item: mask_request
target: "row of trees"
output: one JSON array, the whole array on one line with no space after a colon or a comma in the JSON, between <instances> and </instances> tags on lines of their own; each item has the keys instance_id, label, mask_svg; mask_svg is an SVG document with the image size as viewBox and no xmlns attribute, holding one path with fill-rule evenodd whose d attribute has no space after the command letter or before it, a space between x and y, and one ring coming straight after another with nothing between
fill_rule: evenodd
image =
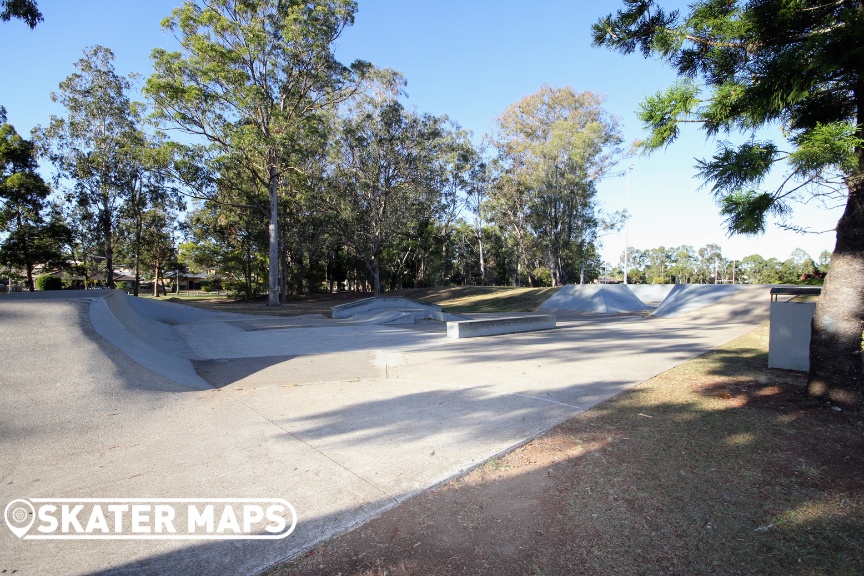
<instances>
[{"instance_id":1,"label":"row of trees","mask_svg":"<svg viewBox=\"0 0 864 576\"><path fill-rule=\"evenodd\" d=\"M468 134L448 119L405 109L402 75L359 61L345 67L333 57L332 44L353 20L355 3L345 0L306 3L218 0L203 6L188 1L162 23L179 40L182 51L153 50L154 74L145 82L146 105L130 98L130 79L117 74L109 48L91 47L52 97L66 112L33 133L39 151L53 164L55 189L64 191L52 207L72 236L60 244L87 279L94 256L104 263L106 285L113 288L117 263L135 270L136 288L143 264L156 280L181 257L198 270L214 271L252 296L266 277L269 304L276 305L289 293L369 285L376 294L388 288L449 283L544 284L591 280L598 272L597 232L620 221L597 213L595 184L610 171L621 152L619 126L602 108L602 99L593 93L547 87L509 107L499 118L490 153L475 149ZM188 240L177 254L174 241L181 229L177 216L191 199L190 212L181 230ZM188 136L182 142L167 140L162 129L176 129Z\"/></svg>"},{"instance_id":2,"label":"row of trees","mask_svg":"<svg viewBox=\"0 0 864 576\"><path fill-rule=\"evenodd\" d=\"M819 283L830 266L831 254L824 250L816 263L803 249L795 249L787 260L781 261L773 257L767 259L755 253L738 260L731 260L723 255L721 247L715 244L710 244L697 249L687 245L669 248L661 247L644 250L629 248L628 279L629 283L734 283L771 284ZM623 278L624 254L612 274Z\"/></svg>"},{"instance_id":3,"label":"row of trees","mask_svg":"<svg viewBox=\"0 0 864 576\"><path fill-rule=\"evenodd\" d=\"M36 136L75 199L64 205L66 221L88 226L78 245L98 241L107 263L109 284L120 214L131 212L143 239L145 211L164 208L168 200L147 203L151 185L204 199L204 217L231 237L245 235L252 255L254 213L263 213L267 223L268 303L276 305L287 290L289 272L326 263L328 275L339 262L362 261L377 292L381 288L381 263L389 257L425 270L425 251L411 245L411 239L447 237L459 224L449 190L458 190L477 215L463 222L474 229L481 280L491 259L485 243L486 225L493 225L515 251L517 284L529 266L532 242L543 256L555 285L573 277L573 262L578 262L580 277L596 246L596 232L617 219L599 217L593 204L594 185L615 163L618 129L589 96L542 90L534 107L523 101L503 114L491 139L496 151L486 163L476 151L460 152L458 132L443 119L420 116L403 109L384 73L361 61L346 68L333 57L332 44L352 21L356 5L352 0L323 0L303 3L268 0L210 0L203 7L188 1L162 24L179 39L180 52L153 51L154 73L144 86L156 121L191 135L193 145L163 142L157 133L145 137L135 121L139 112L126 98L122 79L113 77L108 50L97 48L64 85L57 97L68 113ZM668 62L683 80L644 101L640 115L649 133L642 150L663 149L676 139L684 122L701 125L710 138L741 132L749 137L739 145L723 139L714 157L698 162L701 175L710 183L731 233L762 233L769 216L788 216L791 201L809 195L846 202L829 275L817 307L811 342L810 394L856 404L864 397L861 341L864 324L864 94L860 71L864 8L858 0L828 2L699 0L682 13L664 10L656 0L625 0L623 8L593 25L594 43L628 54L636 50ZM17 175L32 173L32 167L4 160L4 206L8 207ZM76 85L103 72L114 99L99 104L100 84L90 93ZM768 124L782 127L785 146L753 135ZM3 217L8 241L25 220L11 209ZM22 17L33 27L42 14L26 19L11 0L2 2L3 18ZM766 190L766 177L778 164L788 172L779 187ZM311 224L324 213L324 226Z\"/></svg>"}]
</instances>

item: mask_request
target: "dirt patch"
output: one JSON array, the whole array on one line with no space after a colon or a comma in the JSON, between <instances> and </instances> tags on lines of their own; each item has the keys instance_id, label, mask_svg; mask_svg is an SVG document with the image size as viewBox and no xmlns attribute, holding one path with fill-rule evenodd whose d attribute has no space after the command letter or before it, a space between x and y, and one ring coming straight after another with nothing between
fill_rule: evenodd
<instances>
[{"instance_id":1,"label":"dirt patch","mask_svg":"<svg viewBox=\"0 0 864 576\"><path fill-rule=\"evenodd\" d=\"M344 292L331 294L315 295L290 300L279 306L267 306L267 296L250 299L239 299L235 300L223 298L208 300L186 300L178 298L169 298L168 301L215 311L274 316L296 316L310 314L321 314L329 317L331 309L334 306L361 299L372 297L367 293Z\"/></svg>"},{"instance_id":2,"label":"dirt patch","mask_svg":"<svg viewBox=\"0 0 864 576\"><path fill-rule=\"evenodd\" d=\"M804 397L804 374L767 369L767 328L766 324L746 336L665 373L574 418L529 443L437 489L414 498L361 527L267 572L268 576L328 574L376 576L390 575L659 574L863 574L864 562L864 417Z\"/></svg>"}]
</instances>

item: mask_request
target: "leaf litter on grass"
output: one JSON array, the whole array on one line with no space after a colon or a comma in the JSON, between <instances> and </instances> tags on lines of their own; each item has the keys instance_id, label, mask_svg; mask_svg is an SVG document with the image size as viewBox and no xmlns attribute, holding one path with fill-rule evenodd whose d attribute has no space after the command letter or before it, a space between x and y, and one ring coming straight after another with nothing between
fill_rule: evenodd
<instances>
[{"instance_id":1,"label":"leaf litter on grass","mask_svg":"<svg viewBox=\"0 0 864 576\"><path fill-rule=\"evenodd\" d=\"M768 324L694 360L685 363L575 417L526 444L437 489L419 495L366 524L267 572L268 576L319 574L365 575L540 574L761 574L770 575L863 574L864 566L864 416L837 410L804 396L805 374L767 369Z\"/></svg>"}]
</instances>

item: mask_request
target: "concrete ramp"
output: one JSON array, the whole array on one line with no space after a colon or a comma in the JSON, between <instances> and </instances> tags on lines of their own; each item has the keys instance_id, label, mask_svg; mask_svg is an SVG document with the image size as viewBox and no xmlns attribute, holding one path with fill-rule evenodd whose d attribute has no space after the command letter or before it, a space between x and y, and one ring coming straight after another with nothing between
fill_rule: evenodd
<instances>
[{"instance_id":1,"label":"concrete ramp","mask_svg":"<svg viewBox=\"0 0 864 576\"><path fill-rule=\"evenodd\" d=\"M658 307L674 288L677 284L627 284L628 287L634 294L638 298L645 304L651 307Z\"/></svg>"},{"instance_id":2,"label":"concrete ramp","mask_svg":"<svg viewBox=\"0 0 864 576\"><path fill-rule=\"evenodd\" d=\"M379 324L397 324L414 323L415 320L428 319L444 321L464 320L468 317L447 313L439 306L399 297L372 297L332 307L330 316L334 319L351 319L362 323Z\"/></svg>"},{"instance_id":3,"label":"concrete ramp","mask_svg":"<svg viewBox=\"0 0 864 576\"><path fill-rule=\"evenodd\" d=\"M744 285L686 284L679 284L674 286L660 305L652 312L652 316L665 317L675 317L687 314L714 304L735 294L744 288Z\"/></svg>"},{"instance_id":4,"label":"concrete ramp","mask_svg":"<svg viewBox=\"0 0 864 576\"><path fill-rule=\"evenodd\" d=\"M588 285L568 285L563 287L555 294L540 305L538 309L547 309L570 310L579 312L609 314L630 313L642 313L650 311L651 307L642 302L626 285L606 284L590 284Z\"/></svg>"},{"instance_id":5,"label":"concrete ramp","mask_svg":"<svg viewBox=\"0 0 864 576\"><path fill-rule=\"evenodd\" d=\"M190 388L201 390L212 389L211 385L197 374L191 360L201 357L172 325L183 322L202 321L220 316L218 314L181 305L164 302L154 302L127 296L123 291L115 291L92 301L90 307L90 319L95 330L138 363L155 372Z\"/></svg>"}]
</instances>

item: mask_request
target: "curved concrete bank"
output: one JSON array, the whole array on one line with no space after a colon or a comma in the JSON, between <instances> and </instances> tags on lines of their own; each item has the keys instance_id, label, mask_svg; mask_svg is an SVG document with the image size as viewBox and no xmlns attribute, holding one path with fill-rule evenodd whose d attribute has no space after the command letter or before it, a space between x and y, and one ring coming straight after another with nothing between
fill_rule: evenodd
<instances>
[{"instance_id":1,"label":"curved concrete bank","mask_svg":"<svg viewBox=\"0 0 864 576\"><path fill-rule=\"evenodd\" d=\"M124 292L117 291L92 301L89 312L92 325L97 332L141 365L156 373L193 389L201 390L212 389L211 385L197 374L190 360L199 356L170 325L138 313L136 304L144 301L129 298Z\"/></svg>"},{"instance_id":2,"label":"curved concrete bank","mask_svg":"<svg viewBox=\"0 0 864 576\"><path fill-rule=\"evenodd\" d=\"M629 313L644 313L650 311L651 307L640 301L626 285L605 284L586 284L584 285L566 285L539 306L538 309L551 309L566 310L590 313L612 314Z\"/></svg>"},{"instance_id":3,"label":"curved concrete bank","mask_svg":"<svg viewBox=\"0 0 864 576\"><path fill-rule=\"evenodd\" d=\"M676 284L671 290L661 304L652 312L652 316L665 317L672 317L681 316L716 303L734 294L743 289L746 285L684 284Z\"/></svg>"}]
</instances>

